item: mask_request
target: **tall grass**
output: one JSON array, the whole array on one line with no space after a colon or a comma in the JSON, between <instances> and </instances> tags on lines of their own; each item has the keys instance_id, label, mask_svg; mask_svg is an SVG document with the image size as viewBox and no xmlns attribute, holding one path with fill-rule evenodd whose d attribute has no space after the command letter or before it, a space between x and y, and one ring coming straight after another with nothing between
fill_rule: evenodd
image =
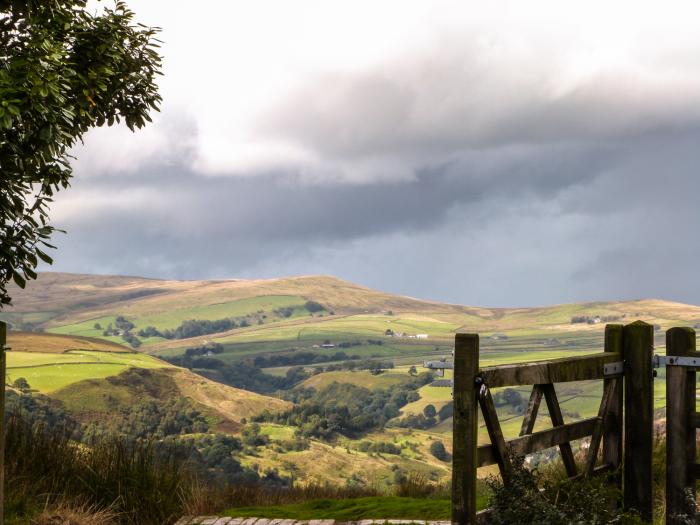
<instances>
[{"instance_id":1,"label":"tall grass","mask_svg":"<svg viewBox=\"0 0 700 525\"><path fill-rule=\"evenodd\" d=\"M320 499L351 499L382 495L381 491L374 487L352 487L323 484L294 485L290 487L272 487L261 484L249 484L245 485L232 485L224 487L213 487L205 485L199 485L192 492L185 505L185 513L190 515L207 514L231 507L277 505L283 505L303 502Z\"/></svg>"},{"instance_id":2,"label":"tall grass","mask_svg":"<svg viewBox=\"0 0 700 525\"><path fill-rule=\"evenodd\" d=\"M119 522L125 525L162 525L172 522L179 517L197 484L185 460L172 451L156 447L151 443L130 445L122 438L110 438L88 447L71 441L69 434L60 428L51 428L41 423L31 424L15 413L7 419L6 464L6 507L8 516L20 519L30 516L48 505L74 505L106 510L116 515Z\"/></svg>"}]
</instances>

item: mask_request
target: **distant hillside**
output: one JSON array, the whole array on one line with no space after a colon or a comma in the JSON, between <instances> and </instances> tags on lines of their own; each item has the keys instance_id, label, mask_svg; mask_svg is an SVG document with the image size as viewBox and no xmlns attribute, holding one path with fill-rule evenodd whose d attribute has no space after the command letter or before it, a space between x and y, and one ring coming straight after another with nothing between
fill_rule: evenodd
<instances>
[{"instance_id":1,"label":"distant hillside","mask_svg":"<svg viewBox=\"0 0 700 525\"><path fill-rule=\"evenodd\" d=\"M582 347L598 344L604 322L624 322L641 319L665 328L678 324L700 324L700 307L659 300L645 300L621 302L594 302L535 308L488 308L443 304L379 292L329 276L308 276L261 280L174 281L112 276L97 276L57 273L44 273L25 290L13 289L14 306L1 313L0 318L9 321L15 328L97 338L127 347L138 346L140 351L167 356L177 355L187 348L213 342L224 344L228 358L284 351L294 348L329 354L340 349L349 354L384 355L394 358L427 355L432 349L440 353L450 346L456 331L480 332L484 346L494 345L514 349L544 346L548 349Z\"/></svg>"},{"instance_id":2,"label":"distant hillside","mask_svg":"<svg viewBox=\"0 0 700 525\"><path fill-rule=\"evenodd\" d=\"M25 379L33 390L61 401L70 412L77 416L110 417L110 413L142 400L185 398L190 399L215 420L217 425L228 431L237 431L241 420L262 412L266 408L272 410L283 410L291 405L287 402L214 382L190 371L113 343L84 337L18 332L9 332L8 344L7 382L11 385L20 378Z\"/></svg>"},{"instance_id":3,"label":"distant hillside","mask_svg":"<svg viewBox=\"0 0 700 525\"><path fill-rule=\"evenodd\" d=\"M288 402L216 383L184 369L169 368L165 369L132 369L112 377L79 381L52 393L51 397L60 400L71 413L81 419L107 418L113 412L143 401L185 398L191 400L195 406L208 416L217 430L232 433L238 432L241 427L241 420L248 419L264 410L281 411L292 406Z\"/></svg>"},{"instance_id":4,"label":"distant hillside","mask_svg":"<svg viewBox=\"0 0 700 525\"><path fill-rule=\"evenodd\" d=\"M340 382L375 393L401 388L422 371L421 361L449 356L457 332L479 332L482 366L594 353L602 348L604 327L607 322L626 323L640 319L655 325L657 351L663 351L665 328L700 324L700 307L653 299L619 302L593 302L534 308L485 308L446 304L383 293L325 275L262 280L174 281L123 277L46 273L24 290L13 289L14 305L0 313L0 318L23 332L11 331L8 376L11 383L22 376L36 390L59 401L86 425L108 421L114 414L127 413L138 422L157 404L160 423L169 419L172 400L182 400L181 415L196 421L206 420L208 431L241 434L245 417L252 432L251 419L266 409L275 414L292 406L278 396L297 401ZM273 468L298 479L347 483L344 472L353 464L353 476L375 476L389 484L397 470L424 472L436 481L449 476L448 468L427 450L431 439L440 439L450 449L451 418L424 424L419 421L426 408L449 409L451 390L427 384L408 393L398 416L393 412L387 428L378 425L370 434L343 437L336 443L313 431L314 421L267 418L258 431L272 439L269 445L251 445L256 451L240 455L241 462L255 469ZM599 383L557 386L564 415L574 421L598 413ZM499 407L503 431L508 437L519 434L521 423L520 403ZM660 410L664 405L664 373L659 374L654 403ZM528 401L529 388L516 389L521 400ZM198 432L187 421L180 433ZM401 444L399 453L388 444ZM482 427L479 438L488 439ZM402 418L416 422L405 426ZM339 398L330 403L347 403Z\"/></svg>"}]
</instances>

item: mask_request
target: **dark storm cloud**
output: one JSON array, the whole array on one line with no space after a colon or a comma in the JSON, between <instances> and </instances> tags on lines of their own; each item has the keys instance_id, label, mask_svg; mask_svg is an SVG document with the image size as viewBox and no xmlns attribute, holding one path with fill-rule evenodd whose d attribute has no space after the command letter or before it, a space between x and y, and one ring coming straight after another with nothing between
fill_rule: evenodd
<instances>
[{"instance_id":1,"label":"dark storm cloud","mask_svg":"<svg viewBox=\"0 0 700 525\"><path fill-rule=\"evenodd\" d=\"M93 271L187 278L205 277L268 276L296 273L331 273L395 292L472 304L537 304L586 299L656 296L698 303L700 286L695 278L695 262L700 256L697 164L700 160L700 130L687 129L673 133L653 133L604 143L555 145L551 147L515 146L469 151L440 165L423 167L407 180L379 180L372 183L310 183L294 172L251 177L201 176L181 166L151 166L134 175L77 178L71 190L79 201L89 194L109 195L106 205L66 214L59 224L70 232L59 241L58 269L88 268Z\"/></svg>"}]
</instances>

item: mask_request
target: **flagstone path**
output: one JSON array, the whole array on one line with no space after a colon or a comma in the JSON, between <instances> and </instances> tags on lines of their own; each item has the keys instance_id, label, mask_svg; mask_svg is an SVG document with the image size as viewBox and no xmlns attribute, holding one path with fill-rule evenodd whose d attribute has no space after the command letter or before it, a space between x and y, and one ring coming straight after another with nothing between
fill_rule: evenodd
<instances>
[{"instance_id":1,"label":"flagstone path","mask_svg":"<svg viewBox=\"0 0 700 525\"><path fill-rule=\"evenodd\" d=\"M450 521L399 520L387 519L368 519L356 521L342 522L334 520L312 520L300 521L288 519L243 518L211 516L201 516L197 517L189 516L185 516L178 521L175 525L342 525L440 525L451 525Z\"/></svg>"}]
</instances>

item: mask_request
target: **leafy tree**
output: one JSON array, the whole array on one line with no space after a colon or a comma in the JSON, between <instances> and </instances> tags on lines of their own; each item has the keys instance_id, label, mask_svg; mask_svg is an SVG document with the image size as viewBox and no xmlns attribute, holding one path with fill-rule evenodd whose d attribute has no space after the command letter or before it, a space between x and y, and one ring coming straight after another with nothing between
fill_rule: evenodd
<instances>
[{"instance_id":1,"label":"leafy tree","mask_svg":"<svg viewBox=\"0 0 700 525\"><path fill-rule=\"evenodd\" d=\"M408 375L415 376L417 373L417 369L414 365L410 367L408 373L410 374Z\"/></svg>"},{"instance_id":2,"label":"leafy tree","mask_svg":"<svg viewBox=\"0 0 700 525\"><path fill-rule=\"evenodd\" d=\"M429 404L424 407L423 411L423 415L427 418L434 418L437 416L437 412L435 406L431 404Z\"/></svg>"},{"instance_id":3,"label":"leafy tree","mask_svg":"<svg viewBox=\"0 0 700 525\"><path fill-rule=\"evenodd\" d=\"M12 386L22 392L27 392L31 390L30 384L28 382L25 377L19 377L13 382Z\"/></svg>"},{"instance_id":4,"label":"leafy tree","mask_svg":"<svg viewBox=\"0 0 700 525\"><path fill-rule=\"evenodd\" d=\"M35 279L39 259L49 264L53 260L44 252L55 229L49 222L48 208L55 193L68 187L72 174L69 151L91 127L123 121L132 130L143 127L150 120L149 111L157 110L161 100L155 81L161 70L161 59L158 53L157 29L134 24L133 14L123 2L117 1L114 8L87 9L87 0L16 0L0 2L0 177L2 189L0 193L0 305L11 303L6 285L12 280L23 289L28 279Z\"/></svg>"}]
</instances>

